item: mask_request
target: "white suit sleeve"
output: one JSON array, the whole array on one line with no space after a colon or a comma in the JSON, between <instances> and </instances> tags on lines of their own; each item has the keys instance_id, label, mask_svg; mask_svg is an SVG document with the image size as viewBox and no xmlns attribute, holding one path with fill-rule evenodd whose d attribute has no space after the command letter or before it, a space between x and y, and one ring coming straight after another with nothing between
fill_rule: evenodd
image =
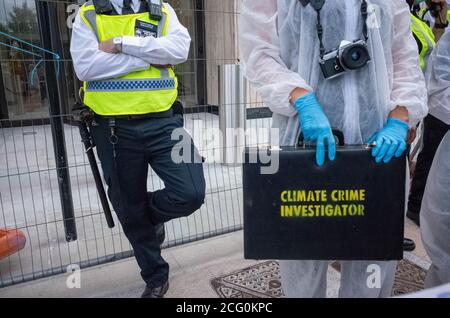
<instances>
[{"instance_id":1,"label":"white suit sleeve","mask_svg":"<svg viewBox=\"0 0 450 318\"><path fill-rule=\"evenodd\" d=\"M246 77L256 89L268 107L274 112L290 117L296 115L297 111L289 102L289 94L297 87L312 90L305 81L299 74L288 69L280 55L280 48L277 27L277 0L243 0L240 21L240 45L241 61Z\"/></svg>"},{"instance_id":2,"label":"white suit sleeve","mask_svg":"<svg viewBox=\"0 0 450 318\"><path fill-rule=\"evenodd\" d=\"M150 65L143 60L136 57L125 54L112 54L101 51L98 47L98 41L94 32L81 18L78 13L73 26L70 51L72 56L74 68L78 78L82 81L90 81L116 78L127 74L131 72L148 69Z\"/></svg>"},{"instance_id":3,"label":"white suit sleeve","mask_svg":"<svg viewBox=\"0 0 450 318\"><path fill-rule=\"evenodd\" d=\"M410 125L412 126L425 117L428 111L427 106L427 93L423 74L420 67L420 63L417 46L412 34L409 8L406 2L402 0L397 0L392 2L395 9L394 22L394 31L392 48L393 68L393 84L390 99L390 104L391 110L398 106L402 106L408 109L410 121Z\"/></svg>"},{"instance_id":4,"label":"white suit sleeve","mask_svg":"<svg viewBox=\"0 0 450 318\"><path fill-rule=\"evenodd\" d=\"M427 82L429 98L429 106L431 114L447 124L450 124L450 29L448 29L438 43L436 48L431 56L429 66L427 70Z\"/></svg>"},{"instance_id":5,"label":"white suit sleeve","mask_svg":"<svg viewBox=\"0 0 450 318\"><path fill-rule=\"evenodd\" d=\"M169 4L165 3L165 5L169 12L170 18L166 37L155 38L153 37L141 37L123 36L122 51L127 54L138 57L151 64L164 65L176 65L185 62L188 57L190 47L191 39L188 31L179 21L174 10Z\"/></svg>"}]
</instances>

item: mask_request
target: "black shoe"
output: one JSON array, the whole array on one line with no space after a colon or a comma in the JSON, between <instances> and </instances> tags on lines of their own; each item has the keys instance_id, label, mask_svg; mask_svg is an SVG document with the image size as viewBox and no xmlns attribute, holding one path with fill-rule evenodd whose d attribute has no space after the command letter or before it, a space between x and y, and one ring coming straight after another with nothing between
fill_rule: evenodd
<instances>
[{"instance_id":1,"label":"black shoe","mask_svg":"<svg viewBox=\"0 0 450 318\"><path fill-rule=\"evenodd\" d=\"M161 245L162 245L165 239L165 228L164 223L160 223L155 226L156 235L159 243Z\"/></svg>"},{"instance_id":2,"label":"black shoe","mask_svg":"<svg viewBox=\"0 0 450 318\"><path fill-rule=\"evenodd\" d=\"M141 298L164 298L164 296L167 292L169 287L169 283L167 280L162 286L156 287L149 287L147 286L145 290L141 296Z\"/></svg>"},{"instance_id":3,"label":"black shoe","mask_svg":"<svg viewBox=\"0 0 450 318\"><path fill-rule=\"evenodd\" d=\"M416 245L414 241L412 239L404 238L403 245L403 250L409 252L414 251L416 247Z\"/></svg>"},{"instance_id":4,"label":"black shoe","mask_svg":"<svg viewBox=\"0 0 450 318\"><path fill-rule=\"evenodd\" d=\"M418 226L420 227L420 215L419 213L415 213L410 211L407 211L406 216Z\"/></svg>"}]
</instances>

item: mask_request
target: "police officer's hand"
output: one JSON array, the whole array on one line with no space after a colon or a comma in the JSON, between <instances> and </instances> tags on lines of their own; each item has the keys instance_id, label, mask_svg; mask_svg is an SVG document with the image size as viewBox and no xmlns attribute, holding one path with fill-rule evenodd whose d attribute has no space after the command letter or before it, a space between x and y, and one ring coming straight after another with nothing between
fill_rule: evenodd
<instances>
[{"instance_id":1,"label":"police officer's hand","mask_svg":"<svg viewBox=\"0 0 450 318\"><path fill-rule=\"evenodd\" d=\"M99 44L99 49L107 53L116 54L120 53L113 41L113 39L109 39L111 40L104 41L100 43Z\"/></svg>"}]
</instances>

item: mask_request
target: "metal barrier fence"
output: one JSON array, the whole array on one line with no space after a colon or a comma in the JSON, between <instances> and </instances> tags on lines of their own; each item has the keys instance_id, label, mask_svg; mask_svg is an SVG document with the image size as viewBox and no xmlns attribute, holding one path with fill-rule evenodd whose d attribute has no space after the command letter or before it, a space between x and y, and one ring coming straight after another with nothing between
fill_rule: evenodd
<instances>
[{"instance_id":1,"label":"metal barrier fence","mask_svg":"<svg viewBox=\"0 0 450 318\"><path fill-rule=\"evenodd\" d=\"M132 256L131 248L119 225L111 230L106 225L92 175L80 139L78 128L69 116L64 116L64 131L68 157L68 163L75 214L75 222L78 234L78 241L66 242L53 147L51 128L48 124L12 127L10 121L0 120L0 228L18 229L25 234L27 241L23 250L0 261L0 287L64 272L68 265L75 264L85 267L112 261ZM204 167L207 189L205 204L201 209L189 217L172 221L166 224L167 239L163 247L170 247L238 230L242 227L242 190L241 165L224 165L219 162L220 140L212 140L208 137L219 128L219 119L217 115L197 112L185 115L185 127L194 139L201 154L207 158ZM255 145L267 142L270 119L255 119L247 121L247 126L255 132L248 140L248 144ZM164 185L152 170L148 179L148 187L150 191L160 189Z\"/></svg>"}]
</instances>

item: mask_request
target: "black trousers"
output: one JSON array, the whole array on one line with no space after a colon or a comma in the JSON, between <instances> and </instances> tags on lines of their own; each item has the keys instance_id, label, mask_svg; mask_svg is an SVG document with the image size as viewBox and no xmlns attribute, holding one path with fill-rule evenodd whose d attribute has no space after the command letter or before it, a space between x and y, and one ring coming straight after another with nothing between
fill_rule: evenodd
<instances>
[{"instance_id":1,"label":"black trousers","mask_svg":"<svg viewBox=\"0 0 450 318\"><path fill-rule=\"evenodd\" d=\"M408 212L420 214L421 205L429 172L434 159L435 154L442 140L450 128L450 125L447 125L432 115L428 115L424 120L423 143L423 148L420 153L419 153L413 178L408 203Z\"/></svg>"},{"instance_id":2,"label":"black trousers","mask_svg":"<svg viewBox=\"0 0 450 318\"><path fill-rule=\"evenodd\" d=\"M163 118L131 119L121 118L116 120L116 129L117 143L114 147L110 140L111 135L110 122L105 118L97 118L91 126L91 132L97 147L97 151L108 187L108 196L116 212L123 229L133 248L137 262L141 269L141 276L149 287L157 287L163 284L168 278L169 266L162 257L160 246L155 233L155 225L173 219L190 215L201 207L204 201L205 193L205 184L202 163L191 139L184 140L183 144L192 150L192 161L177 163L173 161L171 156L173 148L180 145L179 141L170 139L172 132L176 129L183 129L183 115L176 115ZM165 185L164 189L148 193L147 186L148 170L149 164Z\"/></svg>"}]
</instances>

